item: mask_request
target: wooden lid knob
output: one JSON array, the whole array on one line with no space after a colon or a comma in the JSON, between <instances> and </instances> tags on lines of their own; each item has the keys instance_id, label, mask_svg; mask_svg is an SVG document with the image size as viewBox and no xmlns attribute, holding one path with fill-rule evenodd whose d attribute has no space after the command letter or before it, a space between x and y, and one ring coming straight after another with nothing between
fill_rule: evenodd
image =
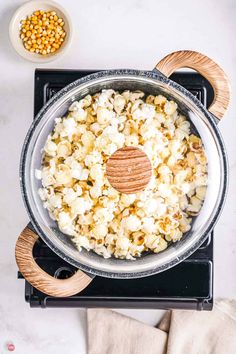
<instances>
[{"instance_id":1,"label":"wooden lid knob","mask_svg":"<svg viewBox=\"0 0 236 354\"><path fill-rule=\"evenodd\" d=\"M106 166L106 171L107 177L111 185L117 190L122 193L129 194L136 193L142 191L146 187L150 180L152 173L152 169L150 161L146 154L138 148L134 147L126 147L119 149L114 153L111 156L108 160Z\"/></svg>"}]
</instances>

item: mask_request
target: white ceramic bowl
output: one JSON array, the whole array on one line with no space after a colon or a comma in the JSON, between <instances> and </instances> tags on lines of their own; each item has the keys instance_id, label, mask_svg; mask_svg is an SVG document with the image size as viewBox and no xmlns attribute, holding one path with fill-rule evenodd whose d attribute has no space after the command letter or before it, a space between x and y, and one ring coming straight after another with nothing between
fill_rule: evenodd
<instances>
[{"instance_id":1,"label":"white ceramic bowl","mask_svg":"<svg viewBox=\"0 0 236 354\"><path fill-rule=\"evenodd\" d=\"M12 18L9 27L9 34L12 45L19 55L28 60L35 62L42 63L51 61L56 59L64 54L69 47L71 43L72 37L72 23L70 17L65 9L55 2L50 0L46 1L42 0L34 0L25 3L17 9ZM65 24L64 29L66 33L65 39L63 43L59 49L53 53L48 54L44 56L39 54L28 51L24 46L21 38L20 37L20 32L21 20L25 19L27 15L31 15L34 11L38 10L51 11L55 11L60 18L63 18Z\"/></svg>"}]
</instances>

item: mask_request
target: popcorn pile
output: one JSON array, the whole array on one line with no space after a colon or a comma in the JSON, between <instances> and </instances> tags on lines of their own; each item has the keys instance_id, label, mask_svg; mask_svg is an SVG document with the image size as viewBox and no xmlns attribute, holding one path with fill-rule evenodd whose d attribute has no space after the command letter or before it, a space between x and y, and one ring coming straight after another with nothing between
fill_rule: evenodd
<instances>
[{"instance_id":1,"label":"popcorn pile","mask_svg":"<svg viewBox=\"0 0 236 354\"><path fill-rule=\"evenodd\" d=\"M206 192L207 178L207 160L200 138L192 134L189 121L177 111L177 104L161 95L144 97L144 93L126 91L122 93L109 89L77 101L72 104L66 117L55 119L54 131L48 137L45 145L41 171L36 169L36 177L42 180L42 186L39 190L39 194L52 219L56 220L61 231L71 236L79 251L83 248L94 251L105 258L112 257L133 260L145 251L159 252L165 249L169 242L177 242L191 227L192 216L199 214ZM153 172L152 178L145 190L136 194L123 194L114 189L109 183L105 174L107 160L116 150L125 146L134 146L143 150L151 161Z\"/></svg>"}]
</instances>

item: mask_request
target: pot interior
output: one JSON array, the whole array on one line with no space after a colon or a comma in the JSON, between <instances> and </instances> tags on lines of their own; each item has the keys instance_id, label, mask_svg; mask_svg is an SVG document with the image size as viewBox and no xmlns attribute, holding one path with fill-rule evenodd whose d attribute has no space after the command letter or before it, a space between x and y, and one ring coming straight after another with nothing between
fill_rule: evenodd
<instances>
[{"instance_id":1,"label":"pot interior","mask_svg":"<svg viewBox=\"0 0 236 354\"><path fill-rule=\"evenodd\" d=\"M60 256L70 263L89 272L105 276L122 278L131 277L140 277L159 272L169 268L186 258L198 248L205 239L215 222L222 207L227 179L224 147L216 125L210 115L194 97L179 85L152 72L123 71L101 72L73 83L56 95L39 113L30 129L25 141L22 154L21 168L22 188L26 204L32 223L43 240ZM78 100L89 94L94 94L104 89L113 89L118 91L129 90L133 91L140 90L153 95L161 94L174 100L178 105L178 109L192 122L194 133L199 135L203 142L208 160L208 184L206 197L200 213L193 221L191 230L185 234L181 240L172 244L164 251L158 254L148 253L134 261L115 259L116 258L105 259L93 252L84 250L79 252L74 245L69 236L62 233L58 228L56 222L51 219L38 194L38 190L41 186L41 182L35 178L35 170L41 168L42 151L47 137L54 126L54 118L65 116L72 101Z\"/></svg>"}]
</instances>

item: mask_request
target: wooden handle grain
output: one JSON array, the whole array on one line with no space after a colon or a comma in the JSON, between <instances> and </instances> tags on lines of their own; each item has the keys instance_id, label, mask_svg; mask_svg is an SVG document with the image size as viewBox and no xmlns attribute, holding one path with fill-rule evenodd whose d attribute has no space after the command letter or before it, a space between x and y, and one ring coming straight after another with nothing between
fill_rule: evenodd
<instances>
[{"instance_id":1,"label":"wooden handle grain","mask_svg":"<svg viewBox=\"0 0 236 354\"><path fill-rule=\"evenodd\" d=\"M213 114L219 119L223 117L229 105L230 100L231 92L229 81L226 75L219 65L217 64L211 59L205 55L194 51L183 50L171 53L165 57L156 65L156 69L168 77L176 70L182 68L190 68L195 70L198 72L208 80L212 86L214 91L214 99L211 105L208 110Z\"/></svg>"},{"instance_id":2,"label":"wooden handle grain","mask_svg":"<svg viewBox=\"0 0 236 354\"><path fill-rule=\"evenodd\" d=\"M88 286L88 284L93 280L90 276L79 270L75 274L69 278L65 279L58 279L48 274L40 268L34 260L32 251L35 243L38 239L38 236L30 229L27 226L22 232L19 237L16 243L15 252L16 261L18 266L19 270L27 281L34 287L40 291L50 296L57 297L68 297L74 295L78 293Z\"/></svg>"},{"instance_id":3,"label":"wooden handle grain","mask_svg":"<svg viewBox=\"0 0 236 354\"><path fill-rule=\"evenodd\" d=\"M145 152L136 147L126 147L119 149L109 157L106 166L106 173L108 180L113 187L120 192L127 194L131 194L139 192L145 189L150 180L152 173L152 167L149 159Z\"/></svg>"}]
</instances>

